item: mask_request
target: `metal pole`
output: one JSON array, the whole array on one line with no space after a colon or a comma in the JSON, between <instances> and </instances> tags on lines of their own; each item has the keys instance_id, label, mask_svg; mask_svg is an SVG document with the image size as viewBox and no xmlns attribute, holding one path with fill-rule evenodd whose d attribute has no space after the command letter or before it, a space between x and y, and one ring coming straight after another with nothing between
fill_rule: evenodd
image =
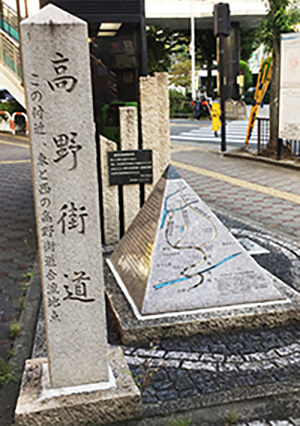
<instances>
[{"instance_id":1,"label":"metal pole","mask_svg":"<svg viewBox=\"0 0 300 426\"><path fill-rule=\"evenodd\" d=\"M221 102L220 100L221 114L221 151L224 152L226 151L226 127L225 110L225 96L224 75L224 36L220 34L219 39L219 66L220 88L220 94Z\"/></svg>"},{"instance_id":2,"label":"metal pole","mask_svg":"<svg viewBox=\"0 0 300 426\"><path fill-rule=\"evenodd\" d=\"M191 75L192 81L192 99L194 100L196 99L195 80L195 28L194 9L194 0L191 0L191 42L190 46L191 52L191 71L192 77Z\"/></svg>"},{"instance_id":3,"label":"metal pole","mask_svg":"<svg viewBox=\"0 0 300 426\"><path fill-rule=\"evenodd\" d=\"M141 46L140 44L141 52L141 62L140 75L143 76L147 76L148 74L148 62L147 41L146 27L145 10L145 0L140 0L140 40Z\"/></svg>"}]
</instances>

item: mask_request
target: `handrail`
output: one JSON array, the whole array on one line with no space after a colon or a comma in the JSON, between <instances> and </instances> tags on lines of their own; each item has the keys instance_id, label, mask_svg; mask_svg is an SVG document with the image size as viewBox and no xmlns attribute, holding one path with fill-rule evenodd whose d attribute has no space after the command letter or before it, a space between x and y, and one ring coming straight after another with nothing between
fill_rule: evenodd
<instances>
[{"instance_id":1,"label":"handrail","mask_svg":"<svg viewBox=\"0 0 300 426\"><path fill-rule=\"evenodd\" d=\"M0 30L0 63L12 73L17 80L22 84L22 75L21 62L19 44L2 30Z\"/></svg>"}]
</instances>

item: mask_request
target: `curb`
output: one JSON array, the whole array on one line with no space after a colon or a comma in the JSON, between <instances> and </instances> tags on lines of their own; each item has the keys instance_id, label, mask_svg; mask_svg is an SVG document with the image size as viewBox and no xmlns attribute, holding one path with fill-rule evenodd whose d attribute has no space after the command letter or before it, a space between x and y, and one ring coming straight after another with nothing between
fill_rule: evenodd
<instances>
[{"instance_id":1,"label":"curb","mask_svg":"<svg viewBox=\"0 0 300 426\"><path fill-rule=\"evenodd\" d=\"M218 206L214 205L210 205L208 202L207 204L215 214L225 216L232 220L235 220L258 231L262 234L267 234L276 240L280 239L287 245L293 245L300 249L300 242L292 238L292 236L281 231L276 228L276 230L272 228L267 228L261 225L261 224L250 218L237 213L236 211L233 216L232 212L223 207Z\"/></svg>"},{"instance_id":2,"label":"curb","mask_svg":"<svg viewBox=\"0 0 300 426\"><path fill-rule=\"evenodd\" d=\"M33 268L38 274L31 278L26 295L25 307L21 315L20 320L21 332L14 342L13 348L15 352L9 362L9 367L10 371L15 371L21 374L18 382L11 382L4 386L0 395L0 426L10 426L13 420L15 408L19 393L25 361L31 356L35 333L42 293L41 290L40 271L38 258L36 258Z\"/></svg>"},{"instance_id":3,"label":"curb","mask_svg":"<svg viewBox=\"0 0 300 426\"><path fill-rule=\"evenodd\" d=\"M263 163L266 163L279 166L293 169L298 170L300 170L300 164L297 164L293 162L287 162L289 160L275 160L270 158L251 155L246 153L242 153L236 152L232 151L234 152L227 152L223 153L223 156L244 159L252 161L259 161Z\"/></svg>"}]
</instances>

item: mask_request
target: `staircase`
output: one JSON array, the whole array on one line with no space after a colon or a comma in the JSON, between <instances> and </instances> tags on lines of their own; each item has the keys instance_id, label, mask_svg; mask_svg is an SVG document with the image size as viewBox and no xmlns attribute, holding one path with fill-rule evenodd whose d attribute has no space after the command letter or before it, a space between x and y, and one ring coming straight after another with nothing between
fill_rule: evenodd
<instances>
[{"instance_id":1,"label":"staircase","mask_svg":"<svg viewBox=\"0 0 300 426\"><path fill-rule=\"evenodd\" d=\"M25 101L24 88L22 82L22 76L21 59L19 45L18 17L16 12L8 6L2 3L2 10L0 10L0 86L6 88L23 107L26 108Z\"/></svg>"}]
</instances>

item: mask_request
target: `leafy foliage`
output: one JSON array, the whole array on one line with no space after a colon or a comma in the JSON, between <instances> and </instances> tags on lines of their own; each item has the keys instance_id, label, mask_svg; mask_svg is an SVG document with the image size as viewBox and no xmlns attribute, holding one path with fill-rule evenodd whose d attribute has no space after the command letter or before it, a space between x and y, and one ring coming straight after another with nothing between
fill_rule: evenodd
<instances>
[{"instance_id":1,"label":"leafy foliage","mask_svg":"<svg viewBox=\"0 0 300 426\"><path fill-rule=\"evenodd\" d=\"M191 86L191 59L187 56L186 52L180 53L173 59L173 64L170 71L171 75L169 80L172 85L173 83L175 87L184 87L187 91Z\"/></svg>"},{"instance_id":2,"label":"leafy foliage","mask_svg":"<svg viewBox=\"0 0 300 426\"><path fill-rule=\"evenodd\" d=\"M151 25L147 30L148 58L148 73L169 71L172 63L172 58L178 54L185 52L189 42L189 37L183 32L174 32L174 30L163 28L159 28Z\"/></svg>"},{"instance_id":3,"label":"leafy foliage","mask_svg":"<svg viewBox=\"0 0 300 426\"><path fill-rule=\"evenodd\" d=\"M0 104L0 110L2 111L6 111L12 114L15 112L26 112L24 108L16 101L12 100L13 101L9 101L1 103Z\"/></svg>"},{"instance_id":4,"label":"leafy foliage","mask_svg":"<svg viewBox=\"0 0 300 426\"><path fill-rule=\"evenodd\" d=\"M268 0L269 9L266 17L258 29L259 41L265 45L269 51L272 51L274 47L274 43L279 45L280 41L280 37L281 33L287 33L295 31L293 27L300 19L300 13L298 7L298 1L280 0Z\"/></svg>"},{"instance_id":5,"label":"leafy foliage","mask_svg":"<svg viewBox=\"0 0 300 426\"><path fill-rule=\"evenodd\" d=\"M254 27L256 28L241 28L240 31L240 54L241 60L246 61L250 59L252 52L254 52L260 45L261 44L259 32L259 27Z\"/></svg>"},{"instance_id":6,"label":"leafy foliage","mask_svg":"<svg viewBox=\"0 0 300 426\"><path fill-rule=\"evenodd\" d=\"M18 382L20 379L20 375L17 373L13 371L11 371L9 366L8 362L1 358L0 361L0 386L3 386L11 382Z\"/></svg>"},{"instance_id":7,"label":"leafy foliage","mask_svg":"<svg viewBox=\"0 0 300 426\"><path fill-rule=\"evenodd\" d=\"M244 87L245 91L251 87L253 82L253 78L249 66L245 61L241 60L240 61L240 70L243 71L244 77Z\"/></svg>"},{"instance_id":8,"label":"leafy foliage","mask_svg":"<svg viewBox=\"0 0 300 426\"><path fill-rule=\"evenodd\" d=\"M172 420L174 421L169 421L167 422L167 426L190 426L191 423L190 422L188 419L183 419L183 420L179 418L177 419Z\"/></svg>"},{"instance_id":9,"label":"leafy foliage","mask_svg":"<svg viewBox=\"0 0 300 426\"><path fill-rule=\"evenodd\" d=\"M131 371L129 369L127 372L133 380L139 389L141 393L142 394L151 381L151 380L153 376L159 369L160 368L154 366L153 363L151 356L152 352L158 348L151 341L149 350L150 354L150 357L146 358L145 359L143 363L141 365L141 373L137 375L133 375Z\"/></svg>"},{"instance_id":10,"label":"leafy foliage","mask_svg":"<svg viewBox=\"0 0 300 426\"><path fill-rule=\"evenodd\" d=\"M18 322L12 322L10 325L10 338L13 340L20 334L21 330L20 323Z\"/></svg>"},{"instance_id":11,"label":"leafy foliage","mask_svg":"<svg viewBox=\"0 0 300 426\"><path fill-rule=\"evenodd\" d=\"M170 89L169 91L170 107L170 117L180 114L188 115L192 115L194 110L194 108L191 103L189 99L183 93L178 91L174 89Z\"/></svg>"}]
</instances>

